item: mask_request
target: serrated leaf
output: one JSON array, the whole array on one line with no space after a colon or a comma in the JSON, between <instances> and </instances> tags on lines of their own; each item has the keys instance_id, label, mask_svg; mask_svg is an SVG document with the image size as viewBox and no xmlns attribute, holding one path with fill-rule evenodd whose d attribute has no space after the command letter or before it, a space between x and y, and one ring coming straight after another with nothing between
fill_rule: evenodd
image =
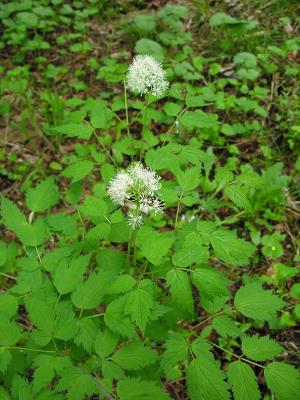
<instances>
[{"instance_id":1,"label":"serrated leaf","mask_svg":"<svg viewBox=\"0 0 300 400\"><path fill-rule=\"evenodd\" d=\"M166 371L181 362L187 359L188 355L188 344L185 338L178 333L174 333L165 343L165 347L166 349L161 359L161 367Z\"/></svg>"},{"instance_id":2,"label":"serrated leaf","mask_svg":"<svg viewBox=\"0 0 300 400\"><path fill-rule=\"evenodd\" d=\"M9 318L11 318L17 313L18 307L18 303L16 298L10 294L4 293L5 294L0 294L0 316L3 315L4 315Z\"/></svg>"},{"instance_id":3,"label":"serrated leaf","mask_svg":"<svg viewBox=\"0 0 300 400\"><path fill-rule=\"evenodd\" d=\"M240 361L236 361L231 363L230 363L227 371L228 381L231 386L233 390L235 400L260 400L260 392L259 392L257 380L252 368L247 364Z\"/></svg>"},{"instance_id":4,"label":"serrated leaf","mask_svg":"<svg viewBox=\"0 0 300 400\"><path fill-rule=\"evenodd\" d=\"M258 337L258 334L253 336L246 336L242 337L242 350L245 355L251 359L257 361L272 360L276 356L284 351L284 348L280 345L274 340L269 338L269 336L264 336Z\"/></svg>"},{"instance_id":5,"label":"serrated leaf","mask_svg":"<svg viewBox=\"0 0 300 400\"><path fill-rule=\"evenodd\" d=\"M87 124L83 124L69 123L54 128L52 129L68 137L76 137L80 139L89 139L93 132L93 127Z\"/></svg>"},{"instance_id":6,"label":"serrated leaf","mask_svg":"<svg viewBox=\"0 0 300 400\"><path fill-rule=\"evenodd\" d=\"M21 330L18 325L14 322L9 320L5 315L1 315L0 318L0 345L5 347L6 346L14 346L19 341L21 334Z\"/></svg>"},{"instance_id":7,"label":"serrated leaf","mask_svg":"<svg viewBox=\"0 0 300 400\"><path fill-rule=\"evenodd\" d=\"M78 328L77 321L75 320L75 316L72 305L70 301L63 301L56 306L55 313L55 319L53 329L53 337L62 340L66 341L74 337L77 332Z\"/></svg>"},{"instance_id":8,"label":"serrated leaf","mask_svg":"<svg viewBox=\"0 0 300 400\"><path fill-rule=\"evenodd\" d=\"M108 285L112 282L114 278L114 274L109 270L104 270L97 273L91 274L85 282L79 285L77 289L73 292L71 298L73 303L77 308L82 309L91 309L97 307L101 302L105 294Z\"/></svg>"},{"instance_id":9,"label":"serrated leaf","mask_svg":"<svg viewBox=\"0 0 300 400\"><path fill-rule=\"evenodd\" d=\"M235 338L241 335L242 331L236 326L233 320L226 316L218 316L213 319L212 327L213 325L213 327L219 335L226 338L229 337Z\"/></svg>"},{"instance_id":10,"label":"serrated leaf","mask_svg":"<svg viewBox=\"0 0 300 400\"><path fill-rule=\"evenodd\" d=\"M117 393L120 399L121 400L170 400L170 398L156 382L148 381L142 381L138 378L126 378L118 382L117 389Z\"/></svg>"},{"instance_id":11,"label":"serrated leaf","mask_svg":"<svg viewBox=\"0 0 300 400\"><path fill-rule=\"evenodd\" d=\"M207 342L204 338L200 337L198 337L192 342L191 347L192 350L195 356L201 360L203 359L207 359L208 361L215 362L212 351L211 350L211 344Z\"/></svg>"},{"instance_id":12,"label":"serrated leaf","mask_svg":"<svg viewBox=\"0 0 300 400\"><path fill-rule=\"evenodd\" d=\"M141 342L134 341L126 344L118 350L116 352L111 358L111 360L117 363L123 368L127 370L138 370L154 363L157 359L157 354L149 348L144 346Z\"/></svg>"},{"instance_id":13,"label":"serrated leaf","mask_svg":"<svg viewBox=\"0 0 300 400\"><path fill-rule=\"evenodd\" d=\"M81 400L85 398L85 395L91 396L92 395L99 392L99 390L96 384L91 375L79 368L73 367L65 369L59 382L55 389L58 391L63 391L67 390L68 394L68 400Z\"/></svg>"},{"instance_id":14,"label":"serrated leaf","mask_svg":"<svg viewBox=\"0 0 300 400\"><path fill-rule=\"evenodd\" d=\"M99 331L97 335L97 336L95 344L95 350L97 354L98 354L100 358L104 359L111 354L114 350L118 342L119 336L108 329L107 329L103 332Z\"/></svg>"},{"instance_id":15,"label":"serrated leaf","mask_svg":"<svg viewBox=\"0 0 300 400\"><path fill-rule=\"evenodd\" d=\"M280 362L275 362L268 364L264 370L264 374L266 381L268 387L275 395L276 400L298 400L300 397L300 372L291 365L286 363Z\"/></svg>"},{"instance_id":16,"label":"serrated leaf","mask_svg":"<svg viewBox=\"0 0 300 400\"><path fill-rule=\"evenodd\" d=\"M136 334L134 326L129 317L124 315L126 297L122 296L111 302L108 306L105 313L104 317L105 323L112 331L117 333L123 336L130 337L134 337Z\"/></svg>"},{"instance_id":17,"label":"serrated leaf","mask_svg":"<svg viewBox=\"0 0 300 400\"><path fill-rule=\"evenodd\" d=\"M78 345L82 345L83 348L90 354L92 354L94 348L95 342L97 336L98 328L96 323L92 319L88 319L86 318L84 319L78 320L77 323L78 330L73 340Z\"/></svg>"},{"instance_id":18,"label":"serrated leaf","mask_svg":"<svg viewBox=\"0 0 300 400\"><path fill-rule=\"evenodd\" d=\"M235 296L234 303L236 307L241 313L247 317L259 320L269 320L274 317L277 311L284 307L286 303L274 294L269 290L264 290L259 282L251 282L240 288L237 292Z\"/></svg>"},{"instance_id":19,"label":"serrated leaf","mask_svg":"<svg viewBox=\"0 0 300 400\"><path fill-rule=\"evenodd\" d=\"M228 391L228 386L224 379L225 378L223 372L221 371L217 362L204 359L197 358L192 360L187 369L187 382L188 390L191 400L230 400L230 395Z\"/></svg>"},{"instance_id":20,"label":"serrated leaf","mask_svg":"<svg viewBox=\"0 0 300 400\"><path fill-rule=\"evenodd\" d=\"M218 270L214 268L206 267L201 267L203 268L198 268L193 271L192 278L193 282L198 289L201 295L202 295L209 299L213 299L217 296L225 296L230 293L227 286L229 286L231 282L223 273Z\"/></svg>"},{"instance_id":21,"label":"serrated leaf","mask_svg":"<svg viewBox=\"0 0 300 400\"><path fill-rule=\"evenodd\" d=\"M7 248L6 244L2 241L0 241L0 267L1 267L6 263L7 259Z\"/></svg>"},{"instance_id":22,"label":"serrated leaf","mask_svg":"<svg viewBox=\"0 0 300 400\"><path fill-rule=\"evenodd\" d=\"M63 171L61 175L70 178L72 178L71 182L74 183L79 181L85 178L93 169L94 163L88 160L81 160L69 166Z\"/></svg>"},{"instance_id":23,"label":"serrated leaf","mask_svg":"<svg viewBox=\"0 0 300 400\"><path fill-rule=\"evenodd\" d=\"M86 271L90 258L90 254L84 256L80 256L71 260L70 264L67 263L67 261L59 264L55 271L53 282L58 292L62 295L69 293L75 290L81 282L83 276Z\"/></svg>"},{"instance_id":24,"label":"serrated leaf","mask_svg":"<svg viewBox=\"0 0 300 400\"><path fill-rule=\"evenodd\" d=\"M200 235L196 232L192 232L184 236L182 240L181 236L179 239L179 243L176 242L175 252L172 257L172 261L175 266L184 267L190 266L194 263L199 264L207 262L209 255L208 250L206 246L202 246L202 240Z\"/></svg>"},{"instance_id":25,"label":"serrated leaf","mask_svg":"<svg viewBox=\"0 0 300 400\"><path fill-rule=\"evenodd\" d=\"M35 392L39 392L40 390L51 382L55 376L55 374L60 372L63 369L71 366L70 360L66 357L60 357L52 356L44 354L39 354L34 360L33 364L35 368L35 371L33 375L33 388Z\"/></svg>"},{"instance_id":26,"label":"serrated leaf","mask_svg":"<svg viewBox=\"0 0 300 400\"><path fill-rule=\"evenodd\" d=\"M214 128L217 126L218 116L217 114L207 113L201 110L197 110L193 111L186 111L179 119L180 124L190 129L197 128Z\"/></svg>"},{"instance_id":27,"label":"serrated leaf","mask_svg":"<svg viewBox=\"0 0 300 400\"><path fill-rule=\"evenodd\" d=\"M127 299L125 309L126 307L126 314L131 314L132 319L140 329L143 335L144 335L147 322L148 322L151 314L151 310L153 307L153 300L151 295L147 291L140 288L137 289L129 293Z\"/></svg>"},{"instance_id":28,"label":"serrated leaf","mask_svg":"<svg viewBox=\"0 0 300 400\"><path fill-rule=\"evenodd\" d=\"M3 348L0 348L0 372L4 373L7 369L9 365L12 358L11 352L7 349ZM1 391L0 393L1 395Z\"/></svg>"},{"instance_id":29,"label":"serrated leaf","mask_svg":"<svg viewBox=\"0 0 300 400\"><path fill-rule=\"evenodd\" d=\"M231 265L238 266L242 266L248 264L250 256L254 253L255 247L251 243L239 238L237 238L234 232L223 230L217 230L212 232L210 236L210 240L216 256L221 260Z\"/></svg>"},{"instance_id":30,"label":"serrated leaf","mask_svg":"<svg viewBox=\"0 0 300 400\"><path fill-rule=\"evenodd\" d=\"M33 224L29 224L26 220L25 216L17 206L10 200L6 198L3 198L1 204L1 214L5 224L8 229L13 231L24 245L29 246L37 246L43 243L46 238L46 226L43 219L36 220Z\"/></svg>"},{"instance_id":31,"label":"serrated leaf","mask_svg":"<svg viewBox=\"0 0 300 400\"><path fill-rule=\"evenodd\" d=\"M171 297L176 306L182 313L188 317L194 315L194 309L192 292L190 280L188 274L184 271L178 269L169 271L166 275L166 279L169 286L170 286L169 290L171 294Z\"/></svg>"},{"instance_id":32,"label":"serrated leaf","mask_svg":"<svg viewBox=\"0 0 300 400\"><path fill-rule=\"evenodd\" d=\"M53 178L50 177L40 183L34 188L30 188L26 193L26 204L29 209L34 212L42 212L50 208L55 205L58 201L60 196Z\"/></svg>"},{"instance_id":33,"label":"serrated leaf","mask_svg":"<svg viewBox=\"0 0 300 400\"><path fill-rule=\"evenodd\" d=\"M225 187L224 192L225 195L239 207L243 209L244 209L250 213L252 212L252 207L247 195L245 187L243 187L240 185L235 183L229 185Z\"/></svg>"}]
</instances>

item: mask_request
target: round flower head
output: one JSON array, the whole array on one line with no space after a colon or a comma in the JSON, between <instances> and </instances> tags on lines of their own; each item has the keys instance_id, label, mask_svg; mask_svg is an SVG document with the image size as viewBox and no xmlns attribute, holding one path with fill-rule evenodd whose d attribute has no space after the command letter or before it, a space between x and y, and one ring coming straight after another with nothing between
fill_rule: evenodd
<instances>
[{"instance_id":1,"label":"round flower head","mask_svg":"<svg viewBox=\"0 0 300 400\"><path fill-rule=\"evenodd\" d=\"M145 94L150 93L156 97L160 97L164 93L168 87L168 82L166 79L165 72L159 62L155 60L152 56L146 55L137 55L133 60L129 68L127 76L127 85L130 90L135 93L141 95Z\"/></svg>"},{"instance_id":2,"label":"round flower head","mask_svg":"<svg viewBox=\"0 0 300 400\"><path fill-rule=\"evenodd\" d=\"M129 200L130 196L129 190L133 183L131 176L127 173L123 171L122 171L117 174L115 178L110 181L107 191L110 197L114 203L123 206L126 200Z\"/></svg>"},{"instance_id":3,"label":"round flower head","mask_svg":"<svg viewBox=\"0 0 300 400\"><path fill-rule=\"evenodd\" d=\"M142 214L148 214L151 212L158 213L162 213L164 205L157 196L156 193L161 187L160 178L154 171L144 167L140 162L120 172L110 182L107 190L108 194L114 203L122 206L127 206L130 211L128 213L128 218L129 224L134 230L141 226L143 222L143 218Z\"/></svg>"}]
</instances>

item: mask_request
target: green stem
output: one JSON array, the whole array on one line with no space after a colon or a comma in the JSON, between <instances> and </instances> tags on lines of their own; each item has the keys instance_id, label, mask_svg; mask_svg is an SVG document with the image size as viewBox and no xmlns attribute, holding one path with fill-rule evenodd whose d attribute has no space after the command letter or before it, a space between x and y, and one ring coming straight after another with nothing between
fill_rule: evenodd
<instances>
[{"instance_id":1,"label":"green stem","mask_svg":"<svg viewBox=\"0 0 300 400\"><path fill-rule=\"evenodd\" d=\"M126 267L128 267L130 261L130 257L132 246L133 233L134 231L132 228L130 231L130 234L128 242L127 256L126 263Z\"/></svg>"},{"instance_id":2,"label":"green stem","mask_svg":"<svg viewBox=\"0 0 300 400\"><path fill-rule=\"evenodd\" d=\"M46 353L56 353L56 351L54 350L46 350L30 348L25 347L9 346L0 346L0 349L14 350L25 351L41 352Z\"/></svg>"},{"instance_id":3,"label":"green stem","mask_svg":"<svg viewBox=\"0 0 300 400\"><path fill-rule=\"evenodd\" d=\"M148 105L149 107L148 93L146 93L145 98L145 106L143 122L142 136L142 140L140 154L140 162L143 156L144 150L145 136L147 121Z\"/></svg>"},{"instance_id":4,"label":"green stem","mask_svg":"<svg viewBox=\"0 0 300 400\"><path fill-rule=\"evenodd\" d=\"M81 319L89 319L99 317L105 315L105 313L98 313L100 314L96 314L89 316L84 317Z\"/></svg>"},{"instance_id":5,"label":"green stem","mask_svg":"<svg viewBox=\"0 0 300 400\"><path fill-rule=\"evenodd\" d=\"M131 137L130 132L129 123L128 108L127 91L125 79L124 80L124 95L125 109L126 117L127 133L128 137Z\"/></svg>"},{"instance_id":6,"label":"green stem","mask_svg":"<svg viewBox=\"0 0 300 400\"><path fill-rule=\"evenodd\" d=\"M253 365L264 369L266 367L262 365L247 359L232 352L210 341L206 339L207 342L213 346L225 352L238 359Z\"/></svg>"},{"instance_id":7,"label":"green stem","mask_svg":"<svg viewBox=\"0 0 300 400\"><path fill-rule=\"evenodd\" d=\"M178 221L179 213L180 208L182 199L184 192L181 192L181 193L178 203L176 212L175 221L174 228L176 232L177 229L177 225Z\"/></svg>"},{"instance_id":8,"label":"green stem","mask_svg":"<svg viewBox=\"0 0 300 400\"><path fill-rule=\"evenodd\" d=\"M116 163L112 156L110 154L108 150L104 144L103 144L98 136L95 131L94 129L93 132L93 133L95 137L96 137L98 142L108 157L112 162L115 166L116 164Z\"/></svg>"},{"instance_id":9,"label":"green stem","mask_svg":"<svg viewBox=\"0 0 300 400\"><path fill-rule=\"evenodd\" d=\"M8 278L15 280L17 280L17 278L13 276L0 272L0 275L5 277Z\"/></svg>"}]
</instances>

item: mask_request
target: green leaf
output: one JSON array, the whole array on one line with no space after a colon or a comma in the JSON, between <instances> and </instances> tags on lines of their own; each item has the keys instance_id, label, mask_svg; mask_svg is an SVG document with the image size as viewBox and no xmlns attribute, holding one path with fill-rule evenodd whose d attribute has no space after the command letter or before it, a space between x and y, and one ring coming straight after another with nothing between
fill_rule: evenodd
<instances>
[{"instance_id":1,"label":"green leaf","mask_svg":"<svg viewBox=\"0 0 300 400\"><path fill-rule=\"evenodd\" d=\"M109 270L103 270L98 273L94 273L90 275L86 281L78 286L76 290L72 294L72 301L77 308L82 309L89 309L96 308L101 302L105 294L108 285L112 282L114 278L114 274Z\"/></svg>"},{"instance_id":2,"label":"green leaf","mask_svg":"<svg viewBox=\"0 0 300 400\"><path fill-rule=\"evenodd\" d=\"M173 367L179 363L187 359L188 355L188 343L186 339L178 333L175 332L165 343L165 347L166 349L161 359L161 367L166 371Z\"/></svg>"},{"instance_id":3,"label":"green leaf","mask_svg":"<svg viewBox=\"0 0 300 400\"><path fill-rule=\"evenodd\" d=\"M130 337L134 337L136 334L134 326L128 317L124 315L126 297L122 296L111 302L108 306L105 313L104 317L105 323L112 331L117 333L123 336Z\"/></svg>"},{"instance_id":4,"label":"green leaf","mask_svg":"<svg viewBox=\"0 0 300 400\"><path fill-rule=\"evenodd\" d=\"M41 244L46 240L47 234L46 230L46 226L43 219L37 219L33 224L29 224L26 220L25 216L15 204L9 199L3 198L1 204L1 213L4 223L8 229L13 231L25 246L37 246Z\"/></svg>"},{"instance_id":5,"label":"green leaf","mask_svg":"<svg viewBox=\"0 0 300 400\"><path fill-rule=\"evenodd\" d=\"M21 330L18 325L14 322L9 320L6 316L2 315L0 317L0 345L3 346L14 346L19 341L21 334Z\"/></svg>"},{"instance_id":6,"label":"green leaf","mask_svg":"<svg viewBox=\"0 0 300 400\"><path fill-rule=\"evenodd\" d=\"M107 206L104 200L96 197L97 196L87 196L84 201L84 204L78 207L80 211L81 212L85 215L86 215L90 217L100 217L106 214L107 212Z\"/></svg>"},{"instance_id":7,"label":"green leaf","mask_svg":"<svg viewBox=\"0 0 300 400\"><path fill-rule=\"evenodd\" d=\"M246 210L247 212L251 213L252 211L252 207L250 202L247 197L247 189L236 182L225 187L224 194L239 207Z\"/></svg>"},{"instance_id":8,"label":"green leaf","mask_svg":"<svg viewBox=\"0 0 300 400\"><path fill-rule=\"evenodd\" d=\"M95 344L95 340L97 336L98 327L96 323L96 322L91 319L84 318L77 321L78 332L76 334L74 338L74 342L79 346L80 345L90 354L92 354L94 349Z\"/></svg>"},{"instance_id":9,"label":"green leaf","mask_svg":"<svg viewBox=\"0 0 300 400\"><path fill-rule=\"evenodd\" d=\"M70 123L63 125L53 128L56 132L60 133L68 137L75 137L81 139L89 139L91 136L93 132L93 127L87 124L83 124Z\"/></svg>"},{"instance_id":10,"label":"green leaf","mask_svg":"<svg viewBox=\"0 0 300 400\"><path fill-rule=\"evenodd\" d=\"M99 390L92 376L80 368L72 367L65 369L59 382L57 386L56 385L56 390L61 391L68 391L68 400L82 400L86 397L84 395L91 396L94 394L99 393Z\"/></svg>"},{"instance_id":11,"label":"green leaf","mask_svg":"<svg viewBox=\"0 0 300 400\"><path fill-rule=\"evenodd\" d=\"M173 117L177 116L180 112L182 108L182 106L176 103L172 102L166 102L164 106L164 110L167 115Z\"/></svg>"},{"instance_id":12,"label":"green leaf","mask_svg":"<svg viewBox=\"0 0 300 400\"><path fill-rule=\"evenodd\" d=\"M88 160L83 160L75 163L69 166L63 171L61 175L70 178L72 178L72 183L78 182L79 181L85 178L93 169L94 163Z\"/></svg>"},{"instance_id":13,"label":"green leaf","mask_svg":"<svg viewBox=\"0 0 300 400\"><path fill-rule=\"evenodd\" d=\"M250 358L256 361L272 360L276 356L284 351L284 348L275 341L276 340L271 339L267 336L258 337L258 335L251 336L246 336L242 337L242 350L245 355Z\"/></svg>"},{"instance_id":14,"label":"green leaf","mask_svg":"<svg viewBox=\"0 0 300 400\"><path fill-rule=\"evenodd\" d=\"M182 313L188 317L194 315L194 309L192 292L190 280L188 274L184 271L178 269L174 269L169 271L166 275L166 279L169 286L170 286L169 290L171 294L171 297L176 306Z\"/></svg>"},{"instance_id":15,"label":"green leaf","mask_svg":"<svg viewBox=\"0 0 300 400\"><path fill-rule=\"evenodd\" d=\"M217 362L204 359L197 358L192 360L187 369L187 380L188 392L192 400L229 400L230 396L228 391L228 387L224 380L224 375L222 371L221 371Z\"/></svg>"},{"instance_id":16,"label":"green leaf","mask_svg":"<svg viewBox=\"0 0 300 400\"><path fill-rule=\"evenodd\" d=\"M6 244L2 241L0 241L0 267L1 267L6 263L7 257L7 248Z\"/></svg>"},{"instance_id":17,"label":"green leaf","mask_svg":"<svg viewBox=\"0 0 300 400\"><path fill-rule=\"evenodd\" d=\"M40 391L40 390L51 382L55 376L55 374L60 372L64 368L70 367L71 365L70 360L66 357L59 357L42 354L39 354L34 360L33 365L35 369L33 376L33 388L36 393Z\"/></svg>"},{"instance_id":18,"label":"green leaf","mask_svg":"<svg viewBox=\"0 0 300 400\"><path fill-rule=\"evenodd\" d=\"M264 374L268 388L274 393L276 400L298 400L300 397L300 372L293 367L292 365L281 362L275 362L268 364L264 370Z\"/></svg>"},{"instance_id":19,"label":"green leaf","mask_svg":"<svg viewBox=\"0 0 300 400\"><path fill-rule=\"evenodd\" d=\"M111 360L117 363L123 368L127 370L138 370L154 363L157 359L157 354L149 348L144 346L141 342L134 341L126 344L118 350L116 352L111 358Z\"/></svg>"},{"instance_id":20,"label":"green leaf","mask_svg":"<svg viewBox=\"0 0 300 400\"><path fill-rule=\"evenodd\" d=\"M249 258L255 251L255 247L251 243L246 241L242 239L237 238L234 232L229 231L225 230L216 230L210 234L210 240L216 256L221 260L231 265L238 266L242 266L248 264Z\"/></svg>"},{"instance_id":21,"label":"green leaf","mask_svg":"<svg viewBox=\"0 0 300 400\"><path fill-rule=\"evenodd\" d=\"M167 233L161 233L153 230L147 226L143 226L143 227L139 229L137 236L137 244L143 254L152 264L157 265L161 264L164 258L169 252L172 244L174 240L173 234Z\"/></svg>"},{"instance_id":22,"label":"green leaf","mask_svg":"<svg viewBox=\"0 0 300 400\"><path fill-rule=\"evenodd\" d=\"M184 171L181 170L177 172L176 177L179 184L183 192L186 192L191 191L197 188L200 184L201 177L200 168L198 167L191 167L193 168L188 168Z\"/></svg>"},{"instance_id":23,"label":"green leaf","mask_svg":"<svg viewBox=\"0 0 300 400\"><path fill-rule=\"evenodd\" d=\"M228 381L231 386L233 390L235 400L260 400L260 393L258 387L257 380L252 368L247 364L240 361L236 361L231 363L230 363L227 371Z\"/></svg>"},{"instance_id":24,"label":"green leaf","mask_svg":"<svg viewBox=\"0 0 300 400\"><path fill-rule=\"evenodd\" d=\"M175 247L175 251L172 257L172 261L175 266L184 267L190 266L194 263L199 264L205 263L208 261L209 253L207 247L202 245L202 240L200 235L196 232L192 232L184 235L183 241L181 237L176 243Z\"/></svg>"},{"instance_id":25,"label":"green leaf","mask_svg":"<svg viewBox=\"0 0 300 400\"><path fill-rule=\"evenodd\" d=\"M170 400L170 398L156 382L148 381L142 381L138 378L126 378L118 382L117 389L117 393L120 399L121 400Z\"/></svg>"},{"instance_id":26,"label":"green leaf","mask_svg":"<svg viewBox=\"0 0 300 400\"><path fill-rule=\"evenodd\" d=\"M131 314L132 319L140 329L143 335L144 335L147 322L148 322L151 314L151 310L153 307L153 300L151 295L145 290L138 288L128 294L127 300L125 308L127 309L126 314Z\"/></svg>"},{"instance_id":27,"label":"green leaf","mask_svg":"<svg viewBox=\"0 0 300 400\"><path fill-rule=\"evenodd\" d=\"M215 268L207 267L202 267L194 270L192 276L193 282L198 289L201 295L202 295L209 299L213 299L217 296L224 296L229 295L229 291L227 286L229 286L231 282L224 274Z\"/></svg>"},{"instance_id":28,"label":"green leaf","mask_svg":"<svg viewBox=\"0 0 300 400\"><path fill-rule=\"evenodd\" d=\"M99 331L96 339L95 346L95 350L97 354L98 354L100 358L104 359L111 354L114 350L118 342L119 336L108 329L107 329L103 332Z\"/></svg>"},{"instance_id":29,"label":"green leaf","mask_svg":"<svg viewBox=\"0 0 300 400\"><path fill-rule=\"evenodd\" d=\"M77 332L78 328L76 319L75 321L75 316L72 305L70 301L63 301L56 306L55 313L55 318L53 328L53 337L62 340L66 341L72 339Z\"/></svg>"},{"instance_id":30,"label":"green leaf","mask_svg":"<svg viewBox=\"0 0 300 400\"><path fill-rule=\"evenodd\" d=\"M29 209L34 212L42 212L50 208L56 204L59 200L60 195L57 189L57 187L52 177L50 177L40 183L34 188L30 188L26 193L26 204Z\"/></svg>"},{"instance_id":31,"label":"green leaf","mask_svg":"<svg viewBox=\"0 0 300 400\"><path fill-rule=\"evenodd\" d=\"M240 288L237 292L235 296L234 303L236 307L241 313L247 317L259 320L269 320L275 316L277 311L284 307L286 303L274 294L269 290L264 290L259 282L251 282Z\"/></svg>"},{"instance_id":32,"label":"green leaf","mask_svg":"<svg viewBox=\"0 0 300 400\"><path fill-rule=\"evenodd\" d=\"M218 334L225 338L230 337L235 338L241 335L241 331L235 324L233 320L226 316L218 316L213 319L213 321L212 325Z\"/></svg>"},{"instance_id":33,"label":"green leaf","mask_svg":"<svg viewBox=\"0 0 300 400\"><path fill-rule=\"evenodd\" d=\"M139 40L138 40L135 45L135 52L138 54L147 55L151 55L158 59L161 62L164 56L164 50L161 45L157 42L150 39L143 38Z\"/></svg>"},{"instance_id":34,"label":"green leaf","mask_svg":"<svg viewBox=\"0 0 300 400\"><path fill-rule=\"evenodd\" d=\"M4 373L7 369L11 361L12 357L11 353L8 349L2 348L0 348L0 372ZM1 395L1 391L0 393Z\"/></svg>"},{"instance_id":35,"label":"green leaf","mask_svg":"<svg viewBox=\"0 0 300 400\"><path fill-rule=\"evenodd\" d=\"M86 272L90 258L90 254L84 256L80 256L71 260L69 265L66 260L64 263L60 263L59 267L55 270L53 282L59 294L63 295L74 291L82 281L84 273Z\"/></svg>"},{"instance_id":36,"label":"green leaf","mask_svg":"<svg viewBox=\"0 0 300 400\"><path fill-rule=\"evenodd\" d=\"M217 114L209 113L207 113L201 110L196 110L194 111L186 111L183 115L179 117L179 121L181 125L190 129L197 128L207 128L209 129L216 128L218 123L218 118Z\"/></svg>"},{"instance_id":37,"label":"green leaf","mask_svg":"<svg viewBox=\"0 0 300 400\"><path fill-rule=\"evenodd\" d=\"M114 117L114 113L108 108L106 106L105 102L101 101L97 101L96 104L93 105L91 109L91 122L94 128L103 129L105 129L109 127L111 122L112 121Z\"/></svg>"},{"instance_id":38,"label":"green leaf","mask_svg":"<svg viewBox=\"0 0 300 400\"><path fill-rule=\"evenodd\" d=\"M9 318L11 318L16 315L18 308L18 302L16 298L10 294L4 293L5 294L0 294L0 316L4 315Z\"/></svg>"}]
</instances>

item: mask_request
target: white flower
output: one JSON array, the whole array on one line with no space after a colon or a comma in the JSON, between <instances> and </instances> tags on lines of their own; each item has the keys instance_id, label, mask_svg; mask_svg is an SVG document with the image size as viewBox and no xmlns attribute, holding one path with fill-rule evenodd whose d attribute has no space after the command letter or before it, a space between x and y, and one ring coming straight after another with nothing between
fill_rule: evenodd
<instances>
[{"instance_id":1,"label":"white flower","mask_svg":"<svg viewBox=\"0 0 300 400\"><path fill-rule=\"evenodd\" d=\"M139 185L144 187L144 191L146 191L151 194L160 189L161 187L160 180L161 178L153 171L147 168L144 168L142 164L139 161L138 163L131 167L130 167L128 172L133 180Z\"/></svg>"},{"instance_id":2,"label":"white flower","mask_svg":"<svg viewBox=\"0 0 300 400\"><path fill-rule=\"evenodd\" d=\"M159 62L155 60L152 56L146 55L137 55L133 60L129 68L127 76L127 85L130 90L135 93L141 95L149 93L159 98L167 89L169 85L166 76L165 72Z\"/></svg>"},{"instance_id":3,"label":"white flower","mask_svg":"<svg viewBox=\"0 0 300 400\"><path fill-rule=\"evenodd\" d=\"M131 187L133 183L131 176L127 173L123 171L120 171L116 176L110 183L108 187L107 191L110 197L114 203L123 206L126 200L127 200L131 197L129 192Z\"/></svg>"},{"instance_id":4,"label":"white flower","mask_svg":"<svg viewBox=\"0 0 300 400\"><path fill-rule=\"evenodd\" d=\"M160 179L156 172L144 167L141 163L137 163L118 173L110 182L107 190L108 194L114 203L122 206L127 206L130 210L128 213L128 219L129 225L134 229L136 229L143 224L143 218L142 214L148 214L151 212L155 212L153 214L162 213L164 205L157 196L156 192L161 188Z\"/></svg>"},{"instance_id":5,"label":"white flower","mask_svg":"<svg viewBox=\"0 0 300 400\"><path fill-rule=\"evenodd\" d=\"M128 214L128 223L133 229L137 229L141 226L143 225L143 218L142 214L138 213L139 214L129 213Z\"/></svg>"}]
</instances>

